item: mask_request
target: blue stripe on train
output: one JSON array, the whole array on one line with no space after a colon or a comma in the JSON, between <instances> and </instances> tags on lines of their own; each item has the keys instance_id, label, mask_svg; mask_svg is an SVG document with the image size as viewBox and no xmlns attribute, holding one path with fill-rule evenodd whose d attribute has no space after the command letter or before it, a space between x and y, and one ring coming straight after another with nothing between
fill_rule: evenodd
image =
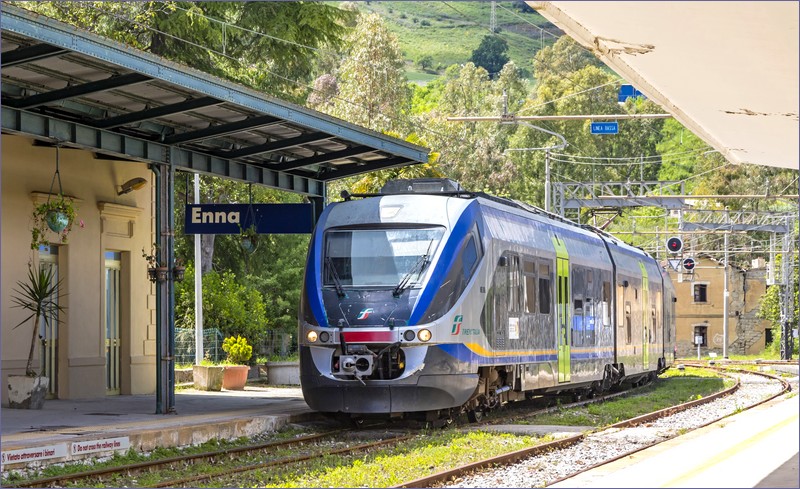
<instances>
[{"instance_id":1,"label":"blue stripe on train","mask_svg":"<svg viewBox=\"0 0 800 489\"><path fill-rule=\"evenodd\" d=\"M453 227L439 258L424 289L420 294L408 321L408 325L416 325L426 312L450 271L461 249L462 242L477 221L482 240L484 235L482 221L478 220L480 207L478 201L472 201L464 210L456 223Z\"/></svg>"},{"instance_id":2,"label":"blue stripe on train","mask_svg":"<svg viewBox=\"0 0 800 489\"><path fill-rule=\"evenodd\" d=\"M312 312L317 322L320 327L328 327L327 316L323 307L322 286L321 282L322 272L323 232L326 220L332 208L337 204L333 203L327 206L321 215L317 224L311 241L305 278L307 299Z\"/></svg>"}]
</instances>

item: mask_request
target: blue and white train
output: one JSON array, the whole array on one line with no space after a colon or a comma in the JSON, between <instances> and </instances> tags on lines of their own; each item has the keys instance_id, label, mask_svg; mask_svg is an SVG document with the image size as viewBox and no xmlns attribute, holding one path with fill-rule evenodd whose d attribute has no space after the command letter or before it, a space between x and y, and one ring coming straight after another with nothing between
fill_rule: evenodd
<instances>
[{"instance_id":1,"label":"blue and white train","mask_svg":"<svg viewBox=\"0 0 800 489\"><path fill-rule=\"evenodd\" d=\"M301 384L307 405L320 412L363 418L372 416L411 417L430 421L450 419L465 412L472 421L502 403L548 393L592 394L624 382L635 383L651 378L671 364L675 357L675 291L662 267L646 253L596 229L579 225L518 202L465 191L449 179L389 181L378 195L345 197L345 201L329 205L320 217L310 244L299 316Z\"/></svg>"}]
</instances>

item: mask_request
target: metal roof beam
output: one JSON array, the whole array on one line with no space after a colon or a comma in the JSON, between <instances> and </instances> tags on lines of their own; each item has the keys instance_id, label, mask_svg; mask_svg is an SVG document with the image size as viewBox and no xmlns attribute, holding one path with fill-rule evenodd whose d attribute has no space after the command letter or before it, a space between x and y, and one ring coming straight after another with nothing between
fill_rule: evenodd
<instances>
[{"instance_id":1,"label":"metal roof beam","mask_svg":"<svg viewBox=\"0 0 800 489\"><path fill-rule=\"evenodd\" d=\"M261 116L251 117L231 123L208 127L208 128L171 135L163 138L162 142L166 144L177 144L196 141L233 134L258 127L262 127L282 122L280 118L265 115Z\"/></svg>"},{"instance_id":2,"label":"metal roof beam","mask_svg":"<svg viewBox=\"0 0 800 489\"><path fill-rule=\"evenodd\" d=\"M345 169L337 169L333 168L325 171L319 177L324 181L334 180L359 174L374 171L381 170L403 165L409 163L409 159L401 157L394 157L380 160L359 166L351 166Z\"/></svg>"},{"instance_id":3,"label":"metal roof beam","mask_svg":"<svg viewBox=\"0 0 800 489\"><path fill-rule=\"evenodd\" d=\"M324 196L324 183L318 179L276 171L220 157L215 157L205 154L138 138L119 133L52 118L42 114L2 106L0 118L3 131L56 142L79 148L143 162L165 165L174 165L176 170L195 172L205 172L249 183L255 183L275 188L318 197Z\"/></svg>"},{"instance_id":4,"label":"metal roof beam","mask_svg":"<svg viewBox=\"0 0 800 489\"><path fill-rule=\"evenodd\" d=\"M2 104L19 109L27 109L53 102L77 97L101 91L117 88L147 81L153 78L139 73L129 73L129 74L113 76L105 79L81 84L34 95L24 98L4 99Z\"/></svg>"},{"instance_id":5,"label":"metal roof beam","mask_svg":"<svg viewBox=\"0 0 800 489\"><path fill-rule=\"evenodd\" d=\"M196 109L220 104L224 102L212 97L199 97L201 98L191 99L176 103L124 114L96 121L92 123L95 127L107 129L174 114L185 112Z\"/></svg>"},{"instance_id":6,"label":"metal roof beam","mask_svg":"<svg viewBox=\"0 0 800 489\"><path fill-rule=\"evenodd\" d=\"M314 131L320 131L357 144L370 145L381 151L424 163L428 160L428 149L375 132L292 103L282 101L211 75L130 47L95 34L78 30L56 20L30 13L3 3L0 27L5 30L37 39L85 55L139 72L156 79L202 93L259 112L281 118Z\"/></svg>"},{"instance_id":7,"label":"metal roof beam","mask_svg":"<svg viewBox=\"0 0 800 489\"><path fill-rule=\"evenodd\" d=\"M7 52L2 53L2 68L6 68L56 56L69 52L67 49L62 48L43 43L18 48Z\"/></svg>"},{"instance_id":8,"label":"metal roof beam","mask_svg":"<svg viewBox=\"0 0 800 489\"><path fill-rule=\"evenodd\" d=\"M374 151L373 148L365 146L356 146L348 149L321 154L311 157L299 159L280 164L270 165L269 168L279 171L287 171L332 161L339 159L360 155Z\"/></svg>"},{"instance_id":9,"label":"metal roof beam","mask_svg":"<svg viewBox=\"0 0 800 489\"><path fill-rule=\"evenodd\" d=\"M279 151L306 144L334 138L336 136L321 132L314 132L291 138L274 141L260 145L256 145L236 150L215 153L216 155L232 159L259 154Z\"/></svg>"}]
</instances>

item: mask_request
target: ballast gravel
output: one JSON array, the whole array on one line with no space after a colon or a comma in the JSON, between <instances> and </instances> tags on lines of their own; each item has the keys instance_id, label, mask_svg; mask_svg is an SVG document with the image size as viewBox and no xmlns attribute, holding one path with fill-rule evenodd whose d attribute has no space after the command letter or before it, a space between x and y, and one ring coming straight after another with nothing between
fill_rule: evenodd
<instances>
[{"instance_id":1,"label":"ballast gravel","mask_svg":"<svg viewBox=\"0 0 800 489\"><path fill-rule=\"evenodd\" d=\"M473 474L459 479L444 487L485 488L496 487L542 487L596 465L666 440L683 433L706 425L756 404L780 392L782 386L778 381L753 374L734 373L740 380L740 388L732 394L708 403L632 428L613 428L590 434L582 441L569 447L526 459L515 464Z\"/></svg>"}]
</instances>

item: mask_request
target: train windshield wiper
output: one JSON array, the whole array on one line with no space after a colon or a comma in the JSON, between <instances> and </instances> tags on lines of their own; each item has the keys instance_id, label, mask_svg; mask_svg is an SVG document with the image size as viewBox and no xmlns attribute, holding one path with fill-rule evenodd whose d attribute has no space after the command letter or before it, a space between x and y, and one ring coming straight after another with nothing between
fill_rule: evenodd
<instances>
[{"instance_id":1,"label":"train windshield wiper","mask_svg":"<svg viewBox=\"0 0 800 489\"><path fill-rule=\"evenodd\" d=\"M426 251L403 277L394 289L392 294L396 297L399 297L405 289L409 286L412 276L415 274L421 275L429 263L428 259L431 248L434 241L432 238Z\"/></svg>"},{"instance_id":2,"label":"train windshield wiper","mask_svg":"<svg viewBox=\"0 0 800 489\"><path fill-rule=\"evenodd\" d=\"M338 297L343 297L346 295L337 272L331 258L329 257L325 257L326 263L330 271Z\"/></svg>"}]
</instances>

